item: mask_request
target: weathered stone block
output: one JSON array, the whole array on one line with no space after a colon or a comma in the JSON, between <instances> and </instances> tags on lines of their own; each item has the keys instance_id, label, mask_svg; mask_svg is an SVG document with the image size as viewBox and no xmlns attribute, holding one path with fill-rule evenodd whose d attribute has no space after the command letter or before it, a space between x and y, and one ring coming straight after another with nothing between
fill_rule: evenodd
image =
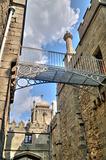
<instances>
[{"instance_id":1,"label":"weathered stone block","mask_svg":"<svg viewBox=\"0 0 106 160\"><path fill-rule=\"evenodd\" d=\"M12 2L19 4L21 4L25 5L26 0L12 0Z\"/></svg>"}]
</instances>

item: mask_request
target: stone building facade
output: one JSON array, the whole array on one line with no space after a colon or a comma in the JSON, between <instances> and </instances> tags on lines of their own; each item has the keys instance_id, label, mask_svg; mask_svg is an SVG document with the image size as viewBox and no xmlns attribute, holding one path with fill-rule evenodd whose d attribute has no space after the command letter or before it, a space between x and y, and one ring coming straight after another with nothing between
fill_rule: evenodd
<instances>
[{"instance_id":1,"label":"stone building facade","mask_svg":"<svg viewBox=\"0 0 106 160\"><path fill-rule=\"evenodd\" d=\"M51 128L52 138L52 154L53 160L106 160L106 124L105 126L106 118L106 90L105 86L101 85L98 87L71 86L68 85L58 84L57 89L57 103L58 111L52 122ZM90 8L88 8L84 16L83 24L82 22L78 28L80 39L80 41L76 50L76 54L78 55L80 61L81 56L86 55L91 55L99 59L106 60L106 1L92 0ZM72 35L67 32L64 38L66 40L67 48L67 53L71 54L72 48L70 41L72 40ZM67 64L69 61L66 53L66 57Z\"/></svg>"},{"instance_id":2,"label":"stone building facade","mask_svg":"<svg viewBox=\"0 0 106 160\"><path fill-rule=\"evenodd\" d=\"M0 60L0 159L2 159L2 154L5 136L5 134L8 124L8 120L10 108L10 103L14 102L13 101L14 95L15 77L16 67L15 67L17 60L18 55L20 54L20 50L21 40L23 28L24 17L26 2L26 0L0 0L0 57L1 57ZM6 29L8 30L8 34L6 34ZM7 29L7 26L9 26L9 29ZM12 20L11 17L11 12L12 14ZM1 56L1 52L2 54L3 52L2 57ZM9 23L10 20L10 25L8 25ZM6 42L5 40L6 38ZM4 48L3 46L4 44Z\"/></svg>"},{"instance_id":3,"label":"stone building facade","mask_svg":"<svg viewBox=\"0 0 106 160\"><path fill-rule=\"evenodd\" d=\"M8 6L15 6L15 11L12 17L11 23L4 50L1 63L0 61L0 159L4 159L2 157L4 142L5 137L7 136L7 141L5 141L4 156L5 159L9 159L13 158L18 159L24 159L26 158L40 160L40 159L67 160L106 160L106 129L105 125L106 119L106 87L101 85L97 88L80 86L80 87L58 84L57 89L57 102L58 110L56 114L51 123L51 133L52 134L48 135L47 127L49 123L47 123L51 116L50 111L46 105L42 106L41 104L33 108L32 111L31 121L25 126L22 121L17 127L15 122L12 123L8 132L6 132L8 127L8 117L10 109L10 105L13 101L14 94L15 78L16 67L15 67L20 50L21 40L23 27L25 8L26 0L0 0L0 47L2 46L2 42L10 10ZM77 53L79 62L82 55L91 55L99 59L106 59L106 0L91 0L91 7L85 12L83 23L81 23L78 29L80 38L80 41L76 50L76 55ZM67 55L73 53L72 42L72 35L67 32L64 38L67 45L67 53L64 60L66 65L70 62ZM37 122L39 119L43 124ZM39 116L38 118L36 110L38 111ZM50 157L50 148L52 152ZM52 141L50 144L50 138L51 137ZM32 144L24 144L27 142ZM37 148L36 151L32 149Z\"/></svg>"},{"instance_id":4,"label":"stone building facade","mask_svg":"<svg viewBox=\"0 0 106 160\"><path fill-rule=\"evenodd\" d=\"M42 100L40 103L33 103L33 107L31 111L31 121L30 121L25 125L22 121L17 125L15 121L14 121L9 125L9 129L7 134L6 137L6 141L4 151L4 159L9 160L14 159L26 160L24 159L34 160L32 159L39 160L49 160L50 158L50 130L49 126L51 121L52 115L52 111L49 106L48 103Z\"/></svg>"}]
</instances>

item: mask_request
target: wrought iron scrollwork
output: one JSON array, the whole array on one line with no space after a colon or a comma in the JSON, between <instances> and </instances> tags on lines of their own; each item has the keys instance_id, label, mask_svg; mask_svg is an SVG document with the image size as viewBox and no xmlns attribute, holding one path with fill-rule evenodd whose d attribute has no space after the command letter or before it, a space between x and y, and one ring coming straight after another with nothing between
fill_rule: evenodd
<instances>
[{"instance_id":1,"label":"wrought iron scrollwork","mask_svg":"<svg viewBox=\"0 0 106 160\"><path fill-rule=\"evenodd\" d=\"M28 79L21 78L17 78L17 82L16 80L17 84L16 90L17 90L28 87L41 84L49 83L49 81L36 80ZM23 81L23 82L22 83L22 81Z\"/></svg>"}]
</instances>

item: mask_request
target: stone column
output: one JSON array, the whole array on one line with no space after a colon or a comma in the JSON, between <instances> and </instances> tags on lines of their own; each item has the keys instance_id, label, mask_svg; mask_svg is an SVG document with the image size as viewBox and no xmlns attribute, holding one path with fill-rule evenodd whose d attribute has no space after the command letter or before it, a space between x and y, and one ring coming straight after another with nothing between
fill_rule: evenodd
<instances>
[{"instance_id":1,"label":"stone column","mask_svg":"<svg viewBox=\"0 0 106 160\"><path fill-rule=\"evenodd\" d=\"M73 49L72 42L72 38L73 38L71 33L67 31L63 38L64 38L65 42L66 40L66 45L67 53L69 54L73 54Z\"/></svg>"}]
</instances>

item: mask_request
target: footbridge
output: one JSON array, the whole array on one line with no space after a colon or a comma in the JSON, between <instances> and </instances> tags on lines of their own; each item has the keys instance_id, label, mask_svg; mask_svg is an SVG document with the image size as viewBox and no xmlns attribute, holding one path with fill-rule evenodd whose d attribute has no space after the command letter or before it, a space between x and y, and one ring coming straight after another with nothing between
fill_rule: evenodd
<instances>
[{"instance_id":1,"label":"footbridge","mask_svg":"<svg viewBox=\"0 0 106 160\"><path fill-rule=\"evenodd\" d=\"M22 47L22 54L19 58L17 65L17 84L18 88L17 89L34 85L45 83L62 83L72 85L76 85L95 86L104 85L104 84L106 77L106 63L105 61L101 59L97 59L94 57L89 55L89 56L80 55L74 54L73 55L57 52L43 50L34 48L26 47Z\"/></svg>"}]
</instances>

